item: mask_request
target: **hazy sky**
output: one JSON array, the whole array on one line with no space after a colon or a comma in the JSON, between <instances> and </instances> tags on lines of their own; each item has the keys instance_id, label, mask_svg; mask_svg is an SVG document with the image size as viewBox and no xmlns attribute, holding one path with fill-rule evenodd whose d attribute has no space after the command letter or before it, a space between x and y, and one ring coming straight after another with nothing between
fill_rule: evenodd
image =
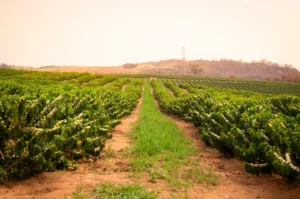
<instances>
[{"instance_id":1,"label":"hazy sky","mask_svg":"<svg viewBox=\"0 0 300 199\"><path fill-rule=\"evenodd\" d=\"M181 47L186 46L186 59L218 59L222 58L241 59L248 61L265 59L283 64L291 64L300 70L300 0L294 0L142 0L0 0L0 61L11 64L36 66L47 65L120 65L127 62L141 62L181 58Z\"/></svg>"}]
</instances>

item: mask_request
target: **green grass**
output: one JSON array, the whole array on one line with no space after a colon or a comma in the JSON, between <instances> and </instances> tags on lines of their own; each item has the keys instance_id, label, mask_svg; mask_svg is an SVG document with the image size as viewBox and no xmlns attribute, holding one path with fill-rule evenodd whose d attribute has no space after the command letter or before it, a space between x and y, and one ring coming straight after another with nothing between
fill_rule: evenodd
<instances>
[{"instance_id":1,"label":"green grass","mask_svg":"<svg viewBox=\"0 0 300 199\"><path fill-rule=\"evenodd\" d=\"M182 130L179 129L173 121L161 113L155 105L154 99L150 92L150 84L148 81L145 85L143 100L138 122L135 127L131 136L135 140L129 152L132 168L138 176L140 172L147 172L150 176L150 181L154 181L157 179L164 179L168 181L173 185L179 187L191 185L192 182L200 183L201 182L206 182L214 184L216 183L216 178L209 169L205 168L199 167L200 162L196 155L199 153L189 140L184 138Z\"/></svg>"},{"instance_id":2,"label":"green grass","mask_svg":"<svg viewBox=\"0 0 300 199\"><path fill-rule=\"evenodd\" d=\"M98 185L91 191L93 192L84 190L84 188L80 187L78 187L76 191L72 193L72 198L75 199L128 199L153 199L157 198L155 193L153 191L149 192L147 191L142 187L138 185L115 185L110 183L106 183L104 184Z\"/></svg>"}]
</instances>

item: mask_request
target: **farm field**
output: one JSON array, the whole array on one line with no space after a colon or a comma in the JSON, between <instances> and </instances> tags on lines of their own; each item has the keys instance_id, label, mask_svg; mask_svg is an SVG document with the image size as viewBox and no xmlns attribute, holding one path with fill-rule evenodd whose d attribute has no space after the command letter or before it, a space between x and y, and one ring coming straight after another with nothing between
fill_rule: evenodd
<instances>
[{"instance_id":1,"label":"farm field","mask_svg":"<svg viewBox=\"0 0 300 199\"><path fill-rule=\"evenodd\" d=\"M193 122L196 127L199 127L199 132L200 136L205 143L216 147L221 151L231 156L237 156L245 161L245 167L247 171L254 174L275 172L291 181L296 180L299 176L299 154L298 150L300 134L300 101L299 97L293 96L276 96L245 92L226 91L211 89L197 89L198 84L192 85L185 82L173 82L169 80L160 81L156 80L152 82L155 95L159 102L161 108L166 112L170 114L176 115L189 122Z\"/></svg>"},{"instance_id":2,"label":"farm field","mask_svg":"<svg viewBox=\"0 0 300 199\"><path fill-rule=\"evenodd\" d=\"M240 79L197 77L184 77L153 75L107 75L72 72L68 73L23 71L0 69L0 180L3 184L0 188L0 198L30 198L34 197L51 198L100 198L129 191L123 195L137 193L137 198L176 198L180 197L195 198L300 198L300 85L293 83L282 83ZM39 182L39 190L30 189L26 192L26 184L33 184ZM73 185L67 184L68 178L72 181Z\"/></svg>"}]
</instances>

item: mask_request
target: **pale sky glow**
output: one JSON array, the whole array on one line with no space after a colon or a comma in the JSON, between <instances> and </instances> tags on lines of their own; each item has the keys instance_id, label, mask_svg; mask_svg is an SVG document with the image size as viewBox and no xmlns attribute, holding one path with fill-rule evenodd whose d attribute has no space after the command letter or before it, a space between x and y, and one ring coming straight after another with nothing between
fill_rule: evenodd
<instances>
[{"instance_id":1,"label":"pale sky glow","mask_svg":"<svg viewBox=\"0 0 300 199\"><path fill-rule=\"evenodd\" d=\"M119 65L129 62L142 62L181 58L181 47L186 46L186 59L218 59L222 58L235 59L242 59L246 61L265 59L282 64L291 64L300 70L300 1L296 0L146 0L0 0L0 63L35 66L50 65L110 66Z\"/></svg>"}]
</instances>

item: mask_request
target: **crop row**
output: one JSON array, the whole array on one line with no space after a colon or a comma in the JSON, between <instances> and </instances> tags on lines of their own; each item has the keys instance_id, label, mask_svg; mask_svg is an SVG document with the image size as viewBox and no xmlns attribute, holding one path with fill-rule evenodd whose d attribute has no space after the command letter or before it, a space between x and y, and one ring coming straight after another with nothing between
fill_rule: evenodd
<instances>
[{"instance_id":1,"label":"crop row","mask_svg":"<svg viewBox=\"0 0 300 199\"><path fill-rule=\"evenodd\" d=\"M291 181L299 179L300 173L300 101L299 97L293 96L273 96L258 100L254 98L248 99L235 99L233 94L228 91L223 91L226 93L220 94L209 89L202 90L194 89L195 94L176 98L169 94L164 84L159 80L153 80L152 84L155 96L163 110L168 113L176 115L189 122L193 122L196 127L199 127L200 136L205 143L216 147L221 151L231 156L236 156L245 161L245 167L247 171L257 175L260 173L276 173ZM177 89L181 86L189 90L193 90L191 85L184 84L180 84ZM168 88L176 87L174 83L168 81ZM218 95L227 95L227 97L221 97Z\"/></svg>"},{"instance_id":2,"label":"crop row","mask_svg":"<svg viewBox=\"0 0 300 199\"><path fill-rule=\"evenodd\" d=\"M132 111L141 95L141 91L143 80L117 79L115 83L109 88L93 86L82 86L78 84L71 84L67 82L63 82L51 85L38 85L34 87L30 84L19 84L17 80L12 85L13 77L1 80L0 89L2 92L0 98L0 182L10 179L22 179L42 171L52 171L72 166L74 166L74 160L84 157L89 158L100 153L107 139L111 138L110 129L119 123L121 118ZM33 75L31 81L38 82L40 77ZM126 88L124 92L121 91L122 87L127 84Z\"/></svg>"},{"instance_id":3,"label":"crop row","mask_svg":"<svg viewBox=\"0 0 300 199\"><path fill-rule=\"evenodd\" d=\"M268 94L291 94L300 96L300 84L296 83L291 83L273 82L261 81L257 81L251 80L253 81L226 79L203 78L193 79L182 79L172 78L174 79L169 79L167 80L174 82L172 83L179 84L186 83L196 88L211 88L209 87L224 89L228 89L243 90L263 93ZM166 80L168 78L166 78L162 80Z\"/></svg>"}]
</instances>

